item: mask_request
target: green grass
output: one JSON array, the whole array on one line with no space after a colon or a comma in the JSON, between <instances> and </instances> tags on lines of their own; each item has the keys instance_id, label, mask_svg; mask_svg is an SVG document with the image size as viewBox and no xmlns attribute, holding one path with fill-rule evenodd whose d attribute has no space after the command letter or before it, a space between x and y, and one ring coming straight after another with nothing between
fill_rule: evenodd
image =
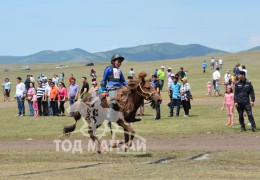
<instances>
[{"instance_id":1,"label":"green grass","mask_svg":"<svg viewBox=\"0 0 260 180\"><path fill-rule=\"evenodd\" d=\"M21 147L13 149L3 149L0 153L0 178L5 178L18 179L22 178L41 179L70 179L74 178L83 179L183 179L258 179L260 175L260 153L256 151L251 151L249 146L247 151L237 149L236 151L215 151L209 152L211 158L201 161L193 161L184 159L209 151L203 150L198 151L190 150L175 151L173 150L165 150L157 151L148 149L147 156L126 155L124 156L111 152L106 155L99 155L94 152L73 153L57 152L51 148L46 148L26 149ZM207 57L188 58L177 60L171 60L152 62L142 62L138 63L128 62L124 62L122 68L125 76L127 76L131 66L136 73L145 70L149 74L162 65L174 67L172 71L176 73L181 66L189 70L189 81L191 85L194 98L192 102L191 118L168 118L169 110L165 102L161 105L161 121L153 121L152 119L156 112L147 105L145 107L145 115L140 122L133 124L133 127L138 135L145 137L175 138L184 137L190 137L196 135L201 135L210 136L211 134L226 135L231 133L236 134L240 134L240 129L239 125L232 127L225 126L226 120L226 112L220 110L222 103L222 98L209 97L205 96L206 86L207 81L211 80L212 72L208 66L206 75L202 73L201 63L205 60L209 61L211 57ZM1 125L0 136L0 141L12 140L13 142L31 138L38 140L52 140L56 139L61 135L64 126L72 124L75 121L69 117L45 117L33 118L28 116L21 118L16 117L17 111L15 102L4 103L0 101L0 121ZM69 74L73 73L80 84L80 77L85 76L89 78L89 73L90 67L86 67L84 63L62 63L70 67L63 69L55 69L58 63L51 64L31 64L32 71L21 71L19 65L5 65L0 67L0 77L4 78L9 77L12 83L11 97L15 91L15 79L19 76L25 78L27 74L32 74L37 78L42 72L51 78L55 74L59 74L63 71L65 74L66 85ZM245 64L248 70L249 78L254 85L256 97L256 106L252 109L258 128L260 124L260 107L258 99L260 90L260 76L258 72L260 65L260 52L246 52L248 53L229 54L221 56L224 61L224 68L220 71L223 78L226 69L232 69L236 63ZM175 158L168 163L162 164L143 164L143 163L169 157ZM104 69L107 64L102 63L95 66L99 82ZM102 163L96 166L84 168L64 170L65 168L82 166L88 164L95 164ZM78 132L71 135L71 139L86 139ZM168 96L165 87L161 95L166 103L168 101ZM24 175L20 175L29 172L38 172L38 174ZM78 124L77 130L84 124L81 120ZM238 117L235 110L235 119L237 125L238 123ZM4 68L9 68L10 72L4 72ZM18 176L7 177L10 175L19 175ZM26 103L26 112L29 109ZM251 130L245 133L252 134ZM215 60L221 58L215 56ZM221 87L222 93L225 87ZM183 115L183 109L181 109L181 115ZM259 132L255 133L258 137ZM3 98L1 93L0 98ZM247 123L247 117L245 121Z\"/></svg>"}]
</instances>

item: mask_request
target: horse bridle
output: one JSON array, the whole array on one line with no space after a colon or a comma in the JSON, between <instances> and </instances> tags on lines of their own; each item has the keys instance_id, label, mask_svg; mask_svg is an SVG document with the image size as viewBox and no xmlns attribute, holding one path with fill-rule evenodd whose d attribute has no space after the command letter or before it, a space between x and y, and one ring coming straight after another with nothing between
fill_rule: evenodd
<instances>
[{"instance_id":1,"label":"horse bridle","mask_svg":"<svg viewBox=\"0 0 260 180\"><path fill-rule=\"evenodd\" d=\"M143 97L144 97L145 100L149 100L156 91L154 91L150 93L151 92L146 92L142 89L141 84L143 82L140 82L137 87L139 87L141 91L142 92L136 91L136 92ZM148 94L148 97L144 95Z\"/></svg>"}]
</instances>

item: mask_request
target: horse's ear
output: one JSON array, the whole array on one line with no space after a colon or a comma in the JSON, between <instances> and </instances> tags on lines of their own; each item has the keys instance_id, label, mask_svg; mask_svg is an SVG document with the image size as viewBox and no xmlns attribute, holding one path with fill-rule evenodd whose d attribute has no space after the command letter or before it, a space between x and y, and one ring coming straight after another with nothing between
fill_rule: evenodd
<instances>
[{"instance_id":1,"label":"horse's ear","mask_svg":"<svg viewBox=\"0 0 260 180\"><path fill-rule=\"evenodd\" d=\"M147 73L143 71L138 74L138 79L140 79L144 85L145 81L145 77L147 76Z\"/></svg>"},{"instance_id":2,"label":"horse's ear","mask_svg":"<svg viewBox=\"0 0 260 180\"><path fill-rule=\"evenodd\" d=\"M137 88L138 84L135 80L129 80L128 84L128 88L131 90L133 90Z\"/></svg>"}]
</instances>

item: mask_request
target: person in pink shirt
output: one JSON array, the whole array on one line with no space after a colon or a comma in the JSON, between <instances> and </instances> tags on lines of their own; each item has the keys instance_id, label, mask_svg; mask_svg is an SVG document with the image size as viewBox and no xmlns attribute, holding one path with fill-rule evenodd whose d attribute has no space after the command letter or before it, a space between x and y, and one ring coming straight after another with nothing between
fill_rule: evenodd
<instances>
[{"instance_id":1,"label":"person in pink shirt","mask_svg":"<svg viewBox=\"0 0 260 180\"><path fill-rule=\"evenodd\" d=\"M211 97L212 85L210 81L207 83L207 85L206 90L207 88L207 94L205 95L210 95Z\"/></svg>"},{"instance_id":2,"label":"person in pink shirt","mask_svg":"<svg viewBox=\"0 0 260 180\"><path fill-rule=\"evenodd\" d=\"M228 123L225 125L229 125L233 126L234 124L234 116L233 112L234 108L234 95L232 91L232 88L229 84L226 88L226 92L224 96L223 105L221 109L224 110L224 105L226 108L226 110L228 118Z\"/></svg>"},{"instance_id":3,"label":"person in pink shirt","mask_svg":"<svg viewBox=\"0 0 260 180\"><path fill-rule=\"evenodd\" d=\"M59 112L61 116L65 116L65 110L64 105L67 99L67 90L65 85L64 82L60 82L59 85L60 89L59 90L59 100L60 104L59 108Z\"/></svg>"}]
</instances>

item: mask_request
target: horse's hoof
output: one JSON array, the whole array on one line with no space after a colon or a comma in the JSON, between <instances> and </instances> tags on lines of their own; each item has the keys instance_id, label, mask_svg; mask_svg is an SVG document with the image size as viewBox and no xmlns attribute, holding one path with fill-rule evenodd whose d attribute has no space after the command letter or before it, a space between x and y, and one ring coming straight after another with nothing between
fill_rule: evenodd
<instances>
[{"instance_id":1,"label":"horse's hoof","mask_svg":"<svg viewBox=\"0 0 260 180\"><path fill-rule=\"evenodd\" d=\"M113 143L111 147L113 148L117 148L119 146L115 143Z\"/></svg>"},{"instance_id":2,"label":"horse's hoof","mask_svg":"<svg viewBox=\"0 0 260 180\"><path fill-rule=\"evenodd\" d=\"M127 151L129 148L130 147L126 144L124 144L123 148L126 153Z\"/></svg>"}]
</instances>

